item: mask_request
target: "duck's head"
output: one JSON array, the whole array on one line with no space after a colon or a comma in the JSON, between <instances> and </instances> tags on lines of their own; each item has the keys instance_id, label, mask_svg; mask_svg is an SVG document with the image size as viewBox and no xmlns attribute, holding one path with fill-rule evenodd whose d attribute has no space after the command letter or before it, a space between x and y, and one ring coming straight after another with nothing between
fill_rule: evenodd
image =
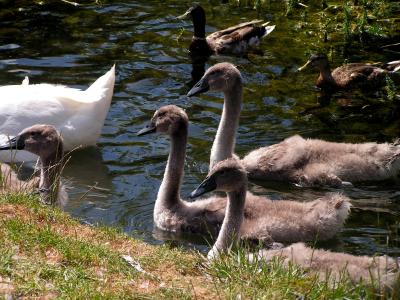
<instances>
[{"instance_id":1,"label":"duck's head","mask_svg":"<svg viewBox=\"0 0 400 300\"><path fill-rule=\"evenodd\" d=\"M327 55L322 53L317 53L319 54L315 54L311 55L309 59L302 67L298 68L298 71L302 71L303 70L309 66L316 67L321 70L326 68L329 67L329 61Z\"/></svg>"},{"instance_id":2,"label":"duck's head","mask_svg":"<svg viewBox=\"0 0 400 300\"><path fill-rule=\"evenodd\" d=\"M235 88L242 85L242 79L240 71L231 63L223 62L224 63L219 63L211 67L207 70L203 76L192 88L188 93L187 96L190 97L209 91L213 91L226 92Z\"/></svg>"},{"instance_id":3,"label":"duck's head","mask_svg":"<svg viewBox=\"0 0 400 300\"><path fill-rule=\"evenodd\" d=\"M62 148L63 142L62 138L60 134L54 126L50 125L45 125L42 124L38 125L34 125L23 130L15 137L9 140L9 142L2 145L0 145L0 150L25 150L39 156L42 160L51 157L58 156L62 156Z\"/></svg>"},{"instance_id":4,"label":"duck's head","mask_svg":"<svg viewBox=\"0 0 400 300\"><path fill-rule=\"evenodd\" d=\"M140 136L152 133L158 132L171 135L178 131L182 128L188 128L188 117L184 110L174 105L166 105L157 110L154 114L148 125L137 133L138 136Z\"/></svg>"},{"instance_id":5,"label":"duck's head","mask_svg":"<svg viewBox=\"0 0 400 300\"><path fill-rule=\"evenodd\" d=\"M230 158L217 163L210 172L204 181L191 193L190 197L195 198L200 196L208 192L212 191L216 191L231 192L236 191L245 184L247 187L247 174L244 168L238 159L234 158Z\"/></svg>"},{"instance_id":6,"label":"duck's head","mask_svg":"<svg viewBox=\"0 0 400 300\"><path fill-rule=\"evenodd\" d=\"M190 17L192 20L201 19L205 19L205 12L203 8L200 5L196 4L198 5L194 5L188 9L185 13L177 17L180 19L186 19Z\"/></svg>"}]
</instances>

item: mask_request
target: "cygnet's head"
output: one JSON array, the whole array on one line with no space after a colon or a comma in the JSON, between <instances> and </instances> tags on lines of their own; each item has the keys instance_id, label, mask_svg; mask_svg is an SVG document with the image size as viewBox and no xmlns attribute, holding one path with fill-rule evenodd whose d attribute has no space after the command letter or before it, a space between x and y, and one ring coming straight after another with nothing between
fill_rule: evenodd
<instances>
[{"instance_id":1,"label":"cygnet's head","mask_svg":"<svg viewBox=\"0 0 400 300\"><path fill-rule=\"evenodd\" d=\"M178 131L182 128L187 128L188 124L188 117L184 110L174 105L166 105L157 110L154 114L149 124L144 128L137 133L138 136L144 135L156 132L162 133L170 135Z\"/></svg>"},{"instance_id":2,"label":"cygnet's head","mask_svg":"<svg viewBox=\"0 0 400 300\"><path fill-rule=\"evenodd\" d=\"M178 16L179 19L186 19L190 17L192 20L201 19L205 19L205 12L203 8L199 5L198 4L191 7L182 15Z\"/></svg>"},{"instance_id":3,"label":"cygnet's head","mask_svg":"<svg viewBox=\"0 0 400 300\"><path fill-rule=\"evenodd\" d=\"M37 155L42 159L53 157L56 155L60 157L62 156L62 145L63 141L61 136L54 126L50 125L34 125L23 130L15 137L11 139L6 143L0 146L0 150L10 150L14 149L19 150L25 150Z\"/></svg>"},{"instance_id":4,"label":"cygnet's head","mask_svg":"<svg viewBox=\"0 0 400 300\"><path fill-rule=\"evenodd\" d=\"M217 163L210 172L206 178L191 194L191 198L195 198L206 193L214 190L216 191L231 192L236 191L241 188L245 185L247 185L247 174L244 168L238 159L234 158L229 158Z\"/></svg>"},{"instance_id":5,"label":"cygnet's head","mask_svg":"<svg viewBox=\"0 0 400 300\"><path fill-rule=\"evenodd\" d=\"M324 69L328 67L329 66L329 62L328 58L326 54L318 53L319 54L315 54L311 55L309 59L302 67L298 68L298 71L302 71L303 70L309 66L316 67L319 69Z\"/></svg>"},{"instance_id":6,"label":"cygnet's head","mask_svg":"<svg viewBox=\"0 0 400 300\"><path fill-rule=\"evenodd\" d=\"M192 88L187 95L189 97L201 94L208 91L212 91L225 92L233 89L242 84L242 79L240 71L233 65L229 63L223 62L215 65L208 69L203 76Z\"/></svg>"}]
</instances>

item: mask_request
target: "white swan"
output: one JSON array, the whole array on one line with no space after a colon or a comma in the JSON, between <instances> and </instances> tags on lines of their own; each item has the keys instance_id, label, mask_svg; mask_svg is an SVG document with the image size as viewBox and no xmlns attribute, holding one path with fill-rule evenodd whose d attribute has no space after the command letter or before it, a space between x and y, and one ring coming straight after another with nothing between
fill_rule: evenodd
<instances>
[{"instance_id":1,"label":"white swan","mask_svg":"<svg viewBox=\"0 0 400 300\"><path fill-rule=\"evenodd\" d=\"M0 143L5 143L25 128L37 124L49 124L55 126L64 137L64 149L68 151L80 146L94 145L99 137L112 99L115 77L115 64L107 73L96 80L88 89L84 91L60 85L46 84L29 84L27 77L21 85L0 86ZM18 151L13 153L9 151L0 151L0 161L10 162L35 161L37 157L26 151Z\"/></svg>"},{"instance_id":2,"label":"white swan","mask_svg":"<svg viewBox=\"0 0 400 300\"><path fill-rule=\"evenodd\" d=\"M385 256L374 257L362 256L358 256L342 253L337 253L324 250L314 249L306 246L302 243L297 243L282 249L274 250L262 250L258 253L249 255L249 260L268 261L275 257L281 257L286 265L292 262L302 267L319 276L321 280L328 280L331 282L338 282L343 274L349 276L354 282L365 281L369 283L379 283L381 287L393 287L399 277L400 272L398 264L395 259ZM245 225L245 203L247 200L245 196L245 192L247 188L247 173L240 161L234 158L231 158L217 163L206 178L192 194L194 196L200 195L199 191L209 191L214 190L226 192L228 197L228 203L226 207L225 217L217 239L213 247L208 254L208 259L212 260L229 251L232 245L238 241L239 234ZM307 217L308 213L304 211L303 215L293 219L293 223L297 223L299 228ZM286 235L290 228L286 226L280 226L277 230ZM252 226L256 227L257 223Z\"/></svg>"},{"instance_id":3,"label":"white swan","mask_svg":"<svg viewBox=\"0 0 400 300\"><path fill-rule=\"evenodd\" d=\"M184 168L188 130L188 118L186 113L179 107L172 105L166 105L156 111L149 125L140 131L137 135L142 135L157 132L170 135L171 147L163 180L158 193L154 209L154 223L160 229L167 231L179 233L186 232L196 233L205 235L212 234L216 235L224 218L225 208L227 204L227 198L215 196L195 202L183 201L180 196L180 191ZM272 239L277 242L288 241L292 242L299 241L312 241L316 239L323 240L331 238L342 228L343 224L349 213L350 207L349 199L343 195L335 194L305 203L292 201L273 201L265 197L253 195L243 190L243 194L246 198L244 220L240 233L240 238L249 241L259 241L268 245ZM197 195L206 192L206 189L197 189Z\"/></svg>"},{"instance_id":4,"label":"white swan","mask_svg":"<svg viewBox=\"0 0 400 300\"><path fill-rule=\"evenodd\" d=\"M23 130L15 137L9 141L0 145L0 152L7 151L11 149L21 150L25 150L38 156L40 161L40 178L35 177L28 181L23 181L19 180L16 173L6 164L0 164L0 193L5 192L15 192L27 190L31 190L37 188L43 203L50 204L58 203L64 206L68 199L68 195L60 181L60 175L63 165L63 140L61 136L54 126L48 125L34 125Z\"/></svg>"},{"instance_id":5,"label":"white swan","mask_svg":"<svg viewBox=\"0 0 400 300\"><path fill-rule=\"evenodd\" d=\"M362 143L358 144L330 142L316 139L305 139L299 136L295 135L277 144L257 149L250 152L241 161L251 179L292 182L303 186L326 185L338 187L349 183L367 181L379 181L394 178L400 174L400 145L385 143ZM210 170L218 162L230 157L234 156L235 138L240 116L242 101L242 78L238 69L230 63L219 63L208 69L200 81L189 91L188 96L193 96L210 90L215 91L222 91L224 95L224 104L221 119L211 152L210 159Z\"/></svg>"}]
</instances>

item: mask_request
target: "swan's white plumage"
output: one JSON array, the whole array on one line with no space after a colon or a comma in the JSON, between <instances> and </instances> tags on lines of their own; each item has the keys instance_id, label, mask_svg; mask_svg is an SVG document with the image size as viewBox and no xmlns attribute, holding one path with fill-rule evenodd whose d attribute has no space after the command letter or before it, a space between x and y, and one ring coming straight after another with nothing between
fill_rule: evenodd
<instances>
[{"instance_id":1,"label":"swan's white plumage","mask_svg":"<svg viewBox=\"0 0 400 300\"><path fill-rule=\"evenodd\" d=\"M84 91L60 85L44 84L30 85L26 79L21 85L10 85L0 87L0 142L6 141L25 128L37 123L54 125L60 132L64 139L64 146L66 151L82 146L94 145L99 137L112 99L115 77L115 65L107 73L96 80L88 89ZM18 162L36 160L35 156L25 151L20 151L12 154L8 151L0 151L0 161L14 161Z\"/></svg>"}]
</instances>

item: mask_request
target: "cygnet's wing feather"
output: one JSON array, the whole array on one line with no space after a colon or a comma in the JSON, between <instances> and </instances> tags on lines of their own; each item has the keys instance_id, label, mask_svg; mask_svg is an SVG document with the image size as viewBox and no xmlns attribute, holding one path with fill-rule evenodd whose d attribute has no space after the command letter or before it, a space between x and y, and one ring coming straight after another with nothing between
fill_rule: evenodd
<instances>
[{"instance_id":1,"label":"cygnet's wing feather","mask_svg":"<svg viewBox=\"0 0 400 300\"><path fill-rule=\"evenodd\" d=\"M39 177L34 177L29 180L25 181L19 179L17 172L13 170L10 166L4 163L0 163L0 192L24 192L31 191L39 185Z\"/></svg>"},{"instance_id":2,"label":"cygnet's wing feather","mask_svg":"<svg viewBox=\"0 0 400 300\"><path fill-rule=\"evenodd\" d=\"M202 215L200 218L204 220L209 224L221 224L224 218L227 200L226 196L224 197L213 196L208 198L196 201L191 203L191 207L198 208Z\"/></svg>"},{"instance_id":3,"label":"cygnet's wing feather","mask_svg":"<svg viewBox=\"0 0 400 300\"><path fill-rule=\"evenodd\" d=\"M307 154L306 140L299 136L295 135L277 144L266 147L260 148L251 152L243 158L242 162L243 162L249 172L251 177L258 172L270 173L271 179L272 180L276 179L276 176L281 176L285 175L296 166L297 167L307 162L306 158Z\"/></svg>"},{"instance_id":4,"label":"cygnet's wing feather","mask_svg":"<svg viewBox=\"0 0 400 300\"><path fill-rule=\"evenodd\" d=\"M244 220L241 229L241 234L251 239L270 237L271 241L282 242L310 241L315 239L326 240L333 237L342 227L349 214L350 208L350 200L345 196L338 194L329 194L319 199L309 202L303 202L283 200L271 200L265 197L257 196L247 192Z\"/></svg>"},{"instance_id":5,"label":"cygnet's wing feather","mask_svg":"<svg viewBox=\"0 0 400 300\"><path fill-rule=\"evenodd\" d=\"M400 271L399 267L394 259L386 256L373 257L352 255L345 253L332 252L327 250L315 249L309 247L302 243L295 243L285 248L276 250L262 250L256 255L259 260L264 260L269 261L276 257L282 258L285 265L291 262L301 266L309 271L318 275L322 281L329 280L330 283L335 283L345 275L350 277L353 281L358 282L361 280L371 283L375 283L379 282L381 288L387 286L392 287L399 279Z\"/></svg>"}]
</instances>

